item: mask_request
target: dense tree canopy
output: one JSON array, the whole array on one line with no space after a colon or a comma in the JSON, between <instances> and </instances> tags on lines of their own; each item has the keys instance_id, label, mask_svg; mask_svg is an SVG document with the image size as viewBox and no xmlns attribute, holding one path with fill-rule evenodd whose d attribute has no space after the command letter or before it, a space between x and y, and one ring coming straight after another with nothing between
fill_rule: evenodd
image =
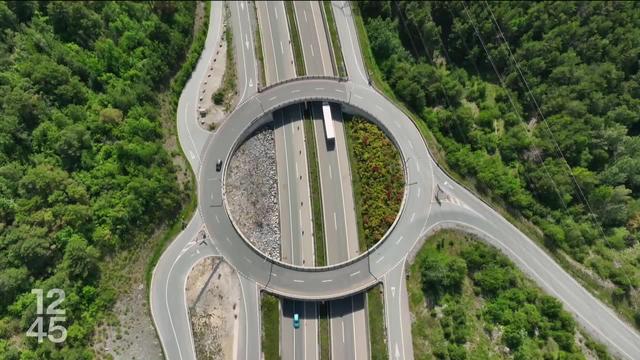
<instances>
[{"instance_id":1,"label":"dense tree canopy","mask_svg":"<svg viewBox=\"0 0 640 360\"><path fill-rule=\"evenodd\" d=\"M447 161L458 173L476 179L478 188L514 212L532 220L544 231L546 244L553 250L562 250L606 281L611 281L620 288L614 301L622 306L627 314L640 310L640 297L635 289L640 284L640 141L640 5L634 2L473 2L364 1L357 4L363 17L372 52L384 78L396 95L427 123L446 152Z\"/></svg>"},{"instance_id":2,"label":"dense tree canopy","mask_svg":"<svg viewBox=\"0 0 640 360\"><path fill-rule=\"evenodd\" d=\"M195 4L175 2L0 2L0 255L0 359L30 358L77 359L90 357L85 348L96 322L95 316L113 302L113 291L100 286L100 262L148 236L160 223L176 214L180 200L180 192L171 160L163 146L163 136L158 117L156 94L165 89L171 76L180 64L191 41ZM58 287L66 291L67 298L62 305L67 311L68 339L63 346L45 343L35 348L35 341L5 341L15 334L23 334L35 317L35 298L29 291L36 287L47 289Z\"/></svg>"}]
</instances>

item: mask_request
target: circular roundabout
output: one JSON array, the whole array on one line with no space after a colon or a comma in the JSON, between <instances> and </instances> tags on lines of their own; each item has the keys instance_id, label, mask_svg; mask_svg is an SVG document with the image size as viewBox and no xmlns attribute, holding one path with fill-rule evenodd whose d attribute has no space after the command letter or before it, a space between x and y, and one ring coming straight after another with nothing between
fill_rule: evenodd
<instances>
[{"instance_id":1,"label":"circular roundabout","mask_svg":"<svg viewBox=\"0 0 640 360\"><path fill-rule=\"evenodd\" d=\"M361 291L378 283L386 273L404 259L425 230L425 225L431 207L433 176L431 158L418 130L411 120L384 97L373 89L332 78L299 78L271 86L240 104L221 127L208 138L201 167L198 193L200 213L219 253L245 277L253 280L269 291L288 298L321 300L339 298ZM322 267L305 267L292 265L267 256L251 244L236 227L225 203L225 171L234 152L250 134L270 120L269 114L283 107L307 101L327 101L340 104L344 112L365 117L382 129L398 149L404 164L405 190L400 211L393 224L382 239L364 253L343 263Z\"/></svg>"}]
</instances>

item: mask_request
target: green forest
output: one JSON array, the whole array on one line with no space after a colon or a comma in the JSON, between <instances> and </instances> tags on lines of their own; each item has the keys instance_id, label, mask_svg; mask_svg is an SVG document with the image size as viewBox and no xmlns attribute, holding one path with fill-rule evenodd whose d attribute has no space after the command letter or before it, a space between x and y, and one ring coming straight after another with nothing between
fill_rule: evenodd
<instances>
[{"instance_id":1,"label":"green forest","mask_svg":"<svg viewBox=\"0 0 640 360\"><path fill-rule=\"evenodd\" d=\"M544 233L540 240L561 262L599 296L612 304L638 326L640 321L640 137L640 4L635 2L473 2L363 1L355 8L361 15L376 64L385 84L432 132L445 155L448 166L471 182L479 192L504 208L515 217L534 224Z\"/></svg>"},{"instance_id":2,"label":"green forest","mask_svg":"<svg viewBox=\"0 0 640 360\"><path fill-rule=\"evenodd\" d=\"M101 281L101 267L120 252L142 243L164 222L175 218L184 197L170 155L163 147L163 132L159 121L158 94L169 90L170 81L184 60L192 40L195 2L31 2L9 1L0 4L0 255L0 359L92 359L89 344L96 324L117 298L117 290ZM59 308L66 310L67 339L62 345L46 341L38 346L36 339L23 336L35 318L36 304L31 288L64 289L66 298Z\"/></svg>"},{"instance_id":3,"label":"green forest","mask_svg":"<svg viewBox=\"0 0 640 360\"><path fill-rule=\"evenodd\" d=\"M609 359L604 348L578 332L575 322L570 314L562 309L562 305L557 299L545 294L530 281L503 255L493 248L478 241L475 237L452 231L442 231L430 238L417 255L409 271L408 284L410 307L416 320L412 322L412 334L416 359L448 359L452 360L475 359Z\"/></svg>"}]
</instances>

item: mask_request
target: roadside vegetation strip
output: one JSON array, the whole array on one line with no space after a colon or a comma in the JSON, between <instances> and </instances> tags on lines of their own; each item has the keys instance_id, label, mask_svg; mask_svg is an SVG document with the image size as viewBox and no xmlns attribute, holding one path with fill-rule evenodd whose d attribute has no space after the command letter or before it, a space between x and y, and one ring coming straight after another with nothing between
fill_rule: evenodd
<instances>
[{"instance_id":1,"label":"roadside vegetation strip","mask_svg":"<svg viewBox=\"0 0 640 360\"><path fill-rule=\"evenodd\" d=\"M280 307L279 309L280 302L277 297L263 292L261 296L261 317L262 331L261 346L264 357L265 360L276 360L280 359L280 351L279 347L280 341Z\"/></svg>"},{"instance_id":2,"label":"roadside vegetation strip","mask_svg":"<svg viewBox=\"0 0 640 360\"><path fill-rule=\"evenodd\" d=\"M314 121L310 115L310 110L305 112L305 117L303 123L309 168L309 179L311 194L311 201L313 221L313 235L315 246L315 266L327 266L326 255L326 246L324 230L322 195L320 183L319 167L316 142L315 138Z\"/></svg>"},{"instance_id":3,"label":"roadside vegetation strip","mask_svg":"<svg viewBox=\"0 0 640 360\"><path fill-rule=\"evenodd\" d=\"M229 112L232 108L234 104L234 99L237 92L237 70L235 62L235 50L233 40L233 36L232 27L230 23L230 10L228 4L225 4L224 8L225 14L224 18L225 28L226 56L225 70L221 87L213 95L213 102L217 105L223 105L225 112Z\"/></svg>"},{"instance_id":4,"label":"roadside vegetation strip","mask_svg":"<svg viewBox=\"0 0 640 360\"><path fill-rule=\"evenodd\" d=\"M185 184L183 206L174 222L170 224L166 232L157 243L154 248L145 269L145 278L147 293L149 297L150 285L153 271L160 257L168 245L181 231L192 217L197 207L196 181L195 176L183 151L182 146L177 146L178 152L183 160L190 180ZM177 106L183 89L194 70L196 66L204 47L209 26L211 6L211 2L205 2L205 18L194 38L185 60L179 71L172 80L170 85L171 105L170 113L173 119L173 127L174 135L177 134Z\"/></svg>"},{"instance_id":5,"label":"roadside vegetation strip","mask_svg":"<svg viewBox=\"0 0 640 360\"><path fill-rule=\"evenodd\" d=\"M336 24L331 3L331 1L325 1L322 1L322 5L321 9L323 10L324 20L328 28L331 41L330 45L332 52L334 63L337 69L338 76L343 77L347 77L347 74L343 55Z\"/></svg>"},{"instance_id":6,"label":"roadside vegetation strip","mask_svg":"<svg viewBox=\"0 0 640 360\"><path fill-rule=\"evenodd\" d=\"M383 295L383 289L382 285L377 285L367 291L366 297L368 313L369 341L370 345L370 354L372 360L388 360L388 355L387 338L386 334Z\"/></svg>"},{"instance_id":7,"label":"roadside vegetation strip","mask_svg":"<svg viewBox=\"0 0 640 360\"><path fill-rule=\"evenodd\" d=\"M296 76L302 76L306 75L306 71L304 61L304 57L299 31L297 24L294 6L293 1L288 0L284 2L285 8L287 14L289 30L291 38L291 44L293 49L293 53L296 71Z\"/></svg>"},{"instance_id":8,"label":"roadside vegetation strip","mask_svg":"<svg viewBox=\"0 0 640 360\"><path fill-rule=\"evenodd\" d=\"M264 62L264 56L261 36L259 23L257 17L257 10L255 1L253 1L253 14L255 26L254 37L254 51L258 61L259 73L259 80L258 78L259 86L263 87L267 85L266 82L266 76Z\"/></svg>"},{"instance_id":9,"label":"roadside vegetation strip","mask_svg":"<svg viewBox=\"0 0 640 360\"><path fill-rule=\"evenodd\" d=\"M413 347L417 358L512 358L534 359L547 358L581 358L583 354L592 353L599 359L609 359L606 349L583 334L558 300L544 293L496 249L485 244L474 237L460 232L448 230L437 233L421 248L409 270L407 284L411 312L413 320L412 325Z\"/></svg>"},{"instance_id":10,"label":"roadside vegetation strip","mask_svg":"<svg viewBox=\"0 0 640 360\"><path fill-rule=\"evenodd\" d=\"M331 360L331 344L329 312L329 301L323 302L318 302L319 326L318 330L319 332L320 354L320 360Z\"/></svg>"},{"instance_id":11,"label":"roadside vegetation strip","mask_svg":"<svg viewBox=\"0 0 640 360\"><path fill-rule=\"evenodd\" d=\"M380 240L395 220L398 214L403 197L405 181L403 167L398 149L377 125L361 117L345 115L345 133L352 172L354 198L359 234L358 232L360 252L364 252Z\"/></svg>"}]
</instances>

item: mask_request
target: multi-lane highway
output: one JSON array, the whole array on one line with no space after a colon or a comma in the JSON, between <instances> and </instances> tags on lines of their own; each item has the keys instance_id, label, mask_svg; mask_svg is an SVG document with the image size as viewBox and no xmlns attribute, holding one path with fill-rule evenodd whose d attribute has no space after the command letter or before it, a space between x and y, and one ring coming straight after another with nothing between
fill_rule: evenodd
<instances>
[{"instance_id":1,"label":"multi-lane highway","mask_svg":"<svg viewBox=\"0 0 640 360\"><path fill-rule=\"evenodd\" d=\"M324 229L324 239L315 239L326 242L326 257L328 265L344 262L359 255L359 251L352 185L341 110L339 106L332 105L335 134L335 139L330 142L326 140L321 103L316 102L309 105L315 134L320 180ZM365 303L366 299L363 293L347 298L329 302L331 354L333 359L369 359L367 317ZM304 61L307 75L335 76L329 45L329 39L326 32L319 1L294 1L296 20L299 30Z\"/></svg>"},{"instance_id":2,"label":"multi-lane highway","mask_svg":"<svg viewBox=\"0 0 640 360\"><path fill-rule=\"evenodd\" d=\"M273 112L273 123L275 134L280 216L281 248L281 260L286 263L302 266L314 266L314 242L306 147L302 111L300 105L293 105ZM296 74L284 1L256 2L261 35L267 85L294 78ZM318 335L317 306L315 302L306 302L283 300L281 304L281 354L284 359L316 359L318 355L317 339ZM299 329L293 329L292 318L297 313L301 317L301 325Z\"/></svg>"},{"instance_id":3,"label":"multi-lane highway","mask_svg":"<svg viewBox=\"0 0 640 360\"><path fill-rule=\"evenodd\" d=\"M333 7L349 78L347 82L329 79L302 79L278 85L246 98L215 133L207 136L204 151L200 151L203 137L190 131L197 121L195 104L198 91L197 83L204 75L208 59L199 63L181 98L178 117L180 143L198 176L199 215L191 221L185 230L168 248L159 261L152 280L151 301L152 313L167 359L194 359L194 353L184 296L184 282L191 267L204 253L221 254L242 276L244 304L245 310L242 314L255 330L260 328L257 308L257 285L288 298L314 300L344 298L383 281L385 289L385 309L390 358L410 359L412 354L403 275L405 261L427 235L442 227L457 227L475 233L507 255L547 292L557 297L593 337L602 342L616 355L629 359L640 359L640 334L589 293L536 244L475 196L448 177L433 161L423 140L411 120L383 96L368 85L348 4L334 2ZM272 112L291 104L310 100L339 102L346 111L365 114L376 121L397 144L405 164L407 186L401 214L383 242L366 254L338 266L313 271L264 257L242 238L228 218L224 204L223 174L215 171L216 159L227 162L237 144L254 129L268 121ZM248 326L240 330L238 358L259 359L259 337ZM199 248L189 244L189 233L198 230L200 221L204 223L212 238L210 245ZM205 52L217 42L215 10L222 8L214 2L210 31ZM448 193L449 201L434 203L433 190L436 184Z\"/></svg>"}]
</instances>

